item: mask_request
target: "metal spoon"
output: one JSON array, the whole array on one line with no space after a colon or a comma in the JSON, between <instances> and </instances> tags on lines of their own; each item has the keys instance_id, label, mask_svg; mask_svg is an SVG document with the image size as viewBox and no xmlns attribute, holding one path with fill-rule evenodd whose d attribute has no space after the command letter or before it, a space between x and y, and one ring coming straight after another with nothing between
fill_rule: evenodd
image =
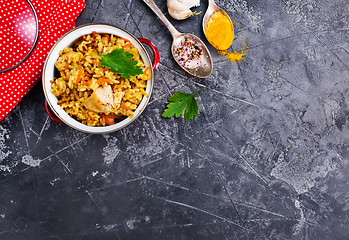
<instances>
[{"instance_id":1,"label":"metal spoon","mask_svg":"<svg viewBox=\"0 0 349 240\"><path fill-rule=\"evenodd\" d=\"M204 78L209 77L212 72L212 61L210 53L206 46L197 36L187 33L182 33L178 32L175 28L169 21L157 6L153 0L143 0L153 11L159 18L163 22L170 32L173 38L171 49L172 55L177 63L187 72L192 75L197 77ZM176 50L181 47L181 46L185 41L189 41L193 43L200 49L202 50L199 62L196 62L195 66L189 66L184 62L178 59L178 54L176 54Z\"/></svg>"},{"instance_id":2,"label":"metal spoon","mask_svg":"<svg viewBox=\"0 0 349 240\"><path fill-rule=\"evenodd\" d=\"M233 23L230 17L223 9L219 7L215 4L214 0L209 0L209 4L205 14L203 18L202 27L203 27L203 31L206 37L206 35L205 28L207 24L208 21L212 15L214 13L218 11L222 12L228 19L229 20L232 27L233 27ZM208 41L212 44L208 38Z\"/></svg>"}]
</instances>

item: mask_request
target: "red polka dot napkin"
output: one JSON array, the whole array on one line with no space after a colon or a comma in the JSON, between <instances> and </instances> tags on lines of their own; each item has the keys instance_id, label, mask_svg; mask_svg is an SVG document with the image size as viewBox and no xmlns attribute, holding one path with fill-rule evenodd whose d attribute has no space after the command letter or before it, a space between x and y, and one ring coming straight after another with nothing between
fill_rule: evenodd
<instances>
[{"instance_id":1,"label":"red polka dot napkin","mask_svg":"<svg viewBox=\"0 0 349 240\"><path fill-rule=\"evenodd\" d=\"M34 50L28 58L16 68L0 74L0 122L8 114L38 81L40 79L46 57L51 48L58 39L66 32L75 27L75 21L78 16L85 6L84 0L30 0L36 11L39 22L39 38ZM8 24L10 18L22 18L22 23L26 23L26 19L31 17L31 11L26 4L19 0L1 0L0 9L0 45L3 50L7 43L15 38L16 42L11 44L12 48L11 51L0 50L0 60L1 66L9 66L23 57L30 47L27 43L32 41L36 34L24 34L27 29L31 27L35 27L31 22L27 21L27 25L15 26L12 31ZM10 37L14 34L21 37L17 38Z\"/></svg>"}]
</instances>

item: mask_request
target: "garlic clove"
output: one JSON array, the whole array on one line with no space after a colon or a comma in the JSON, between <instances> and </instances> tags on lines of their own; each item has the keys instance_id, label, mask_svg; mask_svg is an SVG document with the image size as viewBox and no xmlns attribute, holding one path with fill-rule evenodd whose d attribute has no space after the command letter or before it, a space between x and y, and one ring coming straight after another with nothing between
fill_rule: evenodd
<instances>
[{"instance_id":1,"label":"garlic clove","mask_svg":"<svg viewBox=\"0 0 349 240\"><path fill-rule=\"evenodd\" d=\"M178 11L190 9L190 8L199 6L200 4L200 0L168 0L167 3L167 7L174 11Z\"/></svg>"},{"instance_id":2,"label":"garlic clove","mask_svg":"<svg viewBox=\"0 0 349 240\"><path fill-rule=\"evenodd\" d=\"M190 9L190 8L199 6L200 4L200 0L167 0L167 3L168 11L171 17L178 20L186 19L187 18L194 14Z\"/></svg>"},{"instance_id":3,"label":"garlic clove","mask_svg":"<svg viewBox=\"0 0 349 240\"><path fill-rule=\"evenodd\" d=\"M193 16L193 12L190 10L179 11L177 12L178 11L173 11L170 9L168 9L168 11L171 17L178 20L182 20L187 18L191 16L192 14Z\"/></svg>"}]
</instances>

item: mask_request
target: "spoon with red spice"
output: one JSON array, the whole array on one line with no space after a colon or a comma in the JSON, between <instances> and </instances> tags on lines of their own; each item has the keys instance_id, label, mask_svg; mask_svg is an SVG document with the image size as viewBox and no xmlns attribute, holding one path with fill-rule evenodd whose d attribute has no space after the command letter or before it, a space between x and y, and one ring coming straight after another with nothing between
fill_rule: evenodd
<instances>
[{"instance_id":1,"label":"spoon with red spice","mask_svg":"<svg viewBox=\"0 0 349 240\"><path fill-rule=\"evenodd\" d=\"M171 49L172 54L175 60L185 71L194 76L202 78L206 78L211 75L213 66L211 56L209 51L204 43L196 36L192 34L186 33L180 33L169 21L161 11L158 7L153 0L143 0L153 11L159 18L163 22L170 32L173 38Z\"/></svg>"}]
</instances>

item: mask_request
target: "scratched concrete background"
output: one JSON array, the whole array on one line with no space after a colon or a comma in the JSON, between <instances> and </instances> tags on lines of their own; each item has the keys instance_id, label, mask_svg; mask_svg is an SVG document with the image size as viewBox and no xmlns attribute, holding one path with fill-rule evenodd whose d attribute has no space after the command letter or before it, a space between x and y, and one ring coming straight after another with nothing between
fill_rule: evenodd
<instances>
[{"instance_id":1,"label":"scratched concrete background","mask_svg":"<svg viewBox=\"0 0 349 240\"><path fill-rule=\"evenodd\" d=\"M348 19L349 5L347 0L216 0L217 4L224 8L235 21L236 37L230 51L239 50L243 41L250 47L245 59L234 64L226 60L209 45L214 63L213 75L207 79L199 79L189 76L176 65L170 53L171 36L165 27L141 0L87 0L85 9L77 21L78 25L94 22L112 24L127 30L136 36L150 39L159 48L161 61L155 76L154 90L150 103L140 118L121 131L103 135L92 135L79 132L51 120L45 112L43 91L40 82L0 124L0 239L21 240L55 239L59 240L100 239L278 239L349 239L349 128ZM165 119L160 115L167 104L167 98L176 91L192 92L200 88L196 96L200 110L199 116L187 124L183 118ZM207 43L201 28L202 14L183 21L170 20L179 31L194 33ZM167 17L166 0L155 0ZM195 10L205 12L208 0L201 0L201 5Z\"/></svg>"}]
</instances>

